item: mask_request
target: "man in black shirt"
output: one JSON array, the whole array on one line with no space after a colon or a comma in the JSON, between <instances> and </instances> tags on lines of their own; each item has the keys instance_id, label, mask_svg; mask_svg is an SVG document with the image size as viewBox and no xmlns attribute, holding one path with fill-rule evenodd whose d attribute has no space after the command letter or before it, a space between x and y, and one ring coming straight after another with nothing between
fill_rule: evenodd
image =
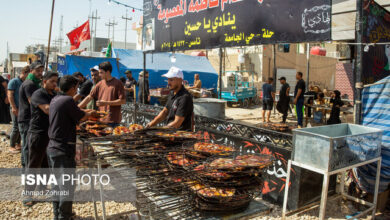
<instances>
[{"instance_id":1,"label":"man in black shirt","mask_svg":"<svg viewBox=\"0 0 390 220\"><path fill-rule=\"evenodd\" d=\"M290 100L289 94L290 90L290 86L289 85L286 81L286 77L282 77L278 79L281 81L279 82L283 85L282 86L279 93L279 100L277 106L278 111L283 114L283 116L282 123L286 123L287 115L288 115L288 111Z\"/></svg>"},{"instance_id":2,"label":"man in black shirt","mask_svg":"<svg viewBox=\"0 0 390 220\"><path fill-rule=\"evenodd\" d=\"M126 101L129 102L133 102L134 98L134 90L133 86L137 85L137 84L136 80L132 77L132 72L129 70L128 70L125 72L127 79L125 83L125 87L124 87L126 94Z\"/></svg>"},{"instance_id":3,"label":"man in black shirt","mask_svg":"<svg viewBox=\"0 0 390 220\"><path fill-rule=\"evenodd\" d=\"M90 94L91 88L92 90L93 85L92 81L89 80L85 78L83 74L80 72L77 72L73 73L74 78L75 77L79 80L79 84L78 93L74 96L74 100L77 102L81 101Z\"/></svg>"},{"instance_id":4,"label":"man in black shirt","mask_svg":"<svg viewBox=\"0 0 390 220\"><path fill-rule=\"evenodd\" d=\"M18 121L19 131L21 136L22 144L21 161L23 169L28 165L28 152L27 135L29 127L31 116L30 102L32 94L38 89L39 90L44 67L41 63L36 61L36 62L32 63L30 67L32 71L27 77L20 87L19 92L19 104Z\"/></svg>"},{"instance_id":5,"label":"man in black shirt","mask_svg":"<svg viewBox=\"0 0 390 220\"><path fill-rule=\"evenodd\" d=\"M75 155L76 147L76 126L80 121L85 120L90 116L97 116L95 111L91 110L86 110L84 111L77 107L77 105L73 99L76 94L79 81L75 77L67 75L61 78L60 83L61 92L55 97L52 100L49 107L49 130L48 128L49 144L47 149L47 153L49 160L49 165L53 173L55 173L57 180L60 184L54 188L56 192L65 191L69 192L69 195L61 195L56 197L53 203L54 219L69 219L72 215L72 200L75 187L69 180L65 185L61 185L60 176L64 174L73 175L76 167Z\"/></svg>"},{"instance_id":6,"label":"man in black shirt","mask_svg":"<svg viewBox=\"0 0 390 220\"><path fill-rule=\"evenodd\" d=\"M54 72L47 72L43 78L43 88L36 90L33 94L31 98L31 119L29 129L28 141L29 155L29 159L28 168L48 168L47 158L46 154L46 150L49 140L48 134L49 122L49 106L51 101L56 94L55 89L57 85L58 73Z\"/></svg>"},{"instance_id":7,"label":"man in black shirt","mask_svg":"<svg viewBox=\"0 0 390 220\"><path fill-rule=\"evenodd\" d=\"M298 124L298 128L304 127L303 126L303 113L304 99L304 95L306 87L305 82L302 78L303 76L302 72L297 72L296 76L297 82L294 93L294 104L296 105L296 109Z\"/></svg>"},{"instance_id":8,"label":"man in black shirt","mask_svg":"<svg viewBox=\"0 0 390 220\"><path fill-rule=\"evenodd\" d=\"M35 91L31 97L30 101L31 103L31 117L27 140L29 157L28 162L28 173L34 173L34 168L48 168L48 163L47 159L46 150L49 140L48 136L49 118L49 106L50 102L55 95L55 89L57 85L58 73L54 72L49 72L44 75L43 80L43 87ZM35 185L26 185L26 191L32 191L35 189ZM23 202L25 206L29 206L33 205L32 202L27 199Z\"/></svg>"},{"instance_id":9,"label":"man in black shirt","mask_svg":"<svg viewBox=\"0 0 390 220\"><path fill-rule=\"evenodd\" d=\"M168 78L168 84L171 91L167 103L165 107L154 120L147 125L147 127L151 127L155 126L167 118L167 127L175 128L181 130L185 130L190 131L194 129L192 129L193 107L193 102L192 95L186 90L182 84L183 80L183 73L180 69L176 67L172 67L167 74L163 75L163 76Z\"/></svg>"}]
</instances>

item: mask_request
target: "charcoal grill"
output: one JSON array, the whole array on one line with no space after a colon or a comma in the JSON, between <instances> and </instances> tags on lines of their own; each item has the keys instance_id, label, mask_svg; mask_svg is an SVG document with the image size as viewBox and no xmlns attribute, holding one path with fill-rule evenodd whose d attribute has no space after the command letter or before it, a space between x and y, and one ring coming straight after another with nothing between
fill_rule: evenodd
<instances>
[{"instance_id":1,"label":"charcoal grill","mask_svg":"<svg viewBox=\"0 0 390 220\"><path fill-rule=\"evenodd\" d=\"M195 165L206 163L215 159L215 155L205 155L201 158L197 158L188 154L188 146L194 143L195 138L175 138L159 136L152 132L164 131L164 129L146 129L130 134L126 134L115 136L96 137L83 140L93 151L88 160L96 162L101 166L110 166L123 171L129 168L133 168L137 171L135 175L124 172L126 178L135 181L137 188L137 200L134 204L141 216L147 216L159 219L201 219L210 211L227 212L239 212L250 204L254 197L259 196L262 185L261 173L258 169L255 176L253 170L245 169L237 171L225 171L231 173L231 178L224 179L212 178L203 175L199 172L194 170ZM235 195L227 197L202 195L201 191L213 187L229 187L234 188ZM181 166L173 163L166 157L173 153L181 155L186 159L193 159L197 163L190 166ZM204 187L194 191L191 186L195 181L202 183Z\"/></svg>"}]
</instances>

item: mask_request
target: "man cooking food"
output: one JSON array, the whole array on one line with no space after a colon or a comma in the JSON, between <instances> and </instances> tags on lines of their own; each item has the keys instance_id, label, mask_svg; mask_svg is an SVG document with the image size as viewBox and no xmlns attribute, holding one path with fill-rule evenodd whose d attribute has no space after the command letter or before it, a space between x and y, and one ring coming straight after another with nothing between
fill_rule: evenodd
<instances>
[{"instance_id":1,"label":"man cooking food","mask_svg":"<svg viewBox=\"0 0 390 220\"><path fill-rule=\"evenodd\" d=\"M168 78L168 85L171 91L170 92L167 103L163 110L146 126L148 127L152 127L167 119L167 127L174 128L181 130L192 131L193 102L192 95L184 88L183 83L183 72L179 68L175 67L171 67L168 73L167 73L162 76Z\"/></svg>"}]
</instances>

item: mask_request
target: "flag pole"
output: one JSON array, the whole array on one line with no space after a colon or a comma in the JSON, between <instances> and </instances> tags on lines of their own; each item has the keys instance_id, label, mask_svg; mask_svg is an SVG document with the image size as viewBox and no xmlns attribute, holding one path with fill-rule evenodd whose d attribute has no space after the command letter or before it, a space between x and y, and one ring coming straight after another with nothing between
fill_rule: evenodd
<instances>
[{"instance_id":1,"label":"flag pole","mask_svg":"<svg viewBox=\"0 0 390 220\"><path fill-rule=\"evenodd\" d=\"M51 18L50 25L49 34L48 45L47 54L45 66L45 72L47 72L49 59L50 51L51 36L52 30L52 25L54 12L55 0L53 0L52 3Z\"/></svg>"},{"instance_id":2,"label":"flag pole","mask_svg":"<svg viewBox=\"0 0 390 220\"><path fill-rule=\"evenodd\" d=\"M90 36L90 57L92 57L92 39L91 26L90 25L91 23L89 18L88 21L89 25L88 23L90 34L89 32Z\"/></svg>"},{"instance_id":3,"label":"flag pole","mask_svg":"<svg viewBox=\"0 0 390 220\"><path fill-rule=\"evenodd\" d=\"M90 34L90 55L92 58L92 31L93 29L92 30L93 26L91 29L91 23L90 21L92 8L92 4L91 0L89 0L89 15L88 22ZM92 18L93 16L93 11L92 13Z\"/></svg>"}]
</instances>

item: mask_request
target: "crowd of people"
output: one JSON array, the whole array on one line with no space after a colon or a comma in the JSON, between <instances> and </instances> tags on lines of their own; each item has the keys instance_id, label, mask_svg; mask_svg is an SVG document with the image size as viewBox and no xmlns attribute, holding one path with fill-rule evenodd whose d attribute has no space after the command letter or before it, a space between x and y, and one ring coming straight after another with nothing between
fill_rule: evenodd
<instances>
[{"instance_id":1,"label":"crowd of people","mask_svg":"<svg viewBox=\"0 0 390 220\"><path fill-rule=\"evenodd\" d=\"M306 93L306 83L303 79L303 72L297 72L296 77L296 84L294 92L292 104L294 103L298 128L303 127L304 112L306 111L308 119L312 116L312 110L314 111L314 120L319 123L322 122L324 116L328 113L327 110L316 108L312 109L311 105L312 106L322 106L327 105L331 106L330 116L326 123L328 125L341 123L340 116L340 108L345 104L342 100L340 91L336 90L329 92L325 89L321 92L321 89L317 86L310 86L309 90ZM263 94L262 101L263 99L262 113L263 123L270 123L270 117L275 101L275 95L276 93L273 84L274 79L270 77L267 82L263 84L262 89ZM276 105L276 109L282 114L282 119L281 123L285 123L288 115L288 111L291 110L290 103L291 105L290 96L290 86L287 82L285 77L280 77L279 79L281 86L279 93L279 100ZM305 96L309 97L305 103Z\"/></svg>"},{"instance_id":2,"label":"crowd of people","mask_svg":"<svg viewBox=\"0 0 390 220\"><path fill-rule=\"evenodd\" d=\"M138 86L138 100L148 103L150 102L148 72L140 72L138 82L134 79L130 70L125 72L127 79L118 79L112 76L112 66L109 61L90 68L91 81L81 72L59 77L59 73L50 71L44 72L44 65L39 61L35 61L31 65L24 67L18 76L11 80L8 85L4 78L0 77L0 110L1 114L0 123L8 123L12 120L12 129L10 135L10 153L21 153L21 166L27 174L45 168L56 174L62 174L68 168L76 168L75 156L76 152L76 125L92 117L99 117L102 111L107 116L99 119L113 128L119 125L122 119L121 106L127 102L134 102L136 98L135 93ZM171 90L165 109L147 126L155 126L165 120L168 126L182 130L193 130L193 107L192 96L183 85L183 72L178 68L172 67L164 77L168 78L168 85ZM54 219L70 219L74 214L72 210L72 200L75 186L68 184L55 186L51 190L69 190L69 195L59 195L55 198L53 203ZM35 202L32 196L27 195L22 204L27 207L33 206ZM33 185L26 185L26 191L33 191L40 186Z\"/></svg>"}]
</instances>

